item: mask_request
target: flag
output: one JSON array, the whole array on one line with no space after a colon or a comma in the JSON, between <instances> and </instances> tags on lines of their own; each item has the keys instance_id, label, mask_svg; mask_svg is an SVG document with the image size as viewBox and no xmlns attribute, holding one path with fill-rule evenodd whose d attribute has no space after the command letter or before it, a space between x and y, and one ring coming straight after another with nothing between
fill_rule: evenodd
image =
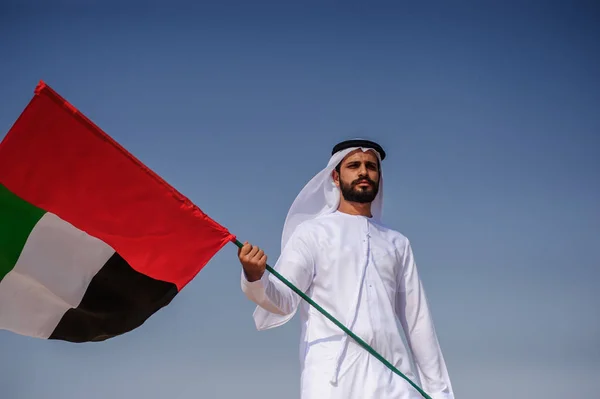
<instances>
[{"instance_id":1,"label":"flag","mask_svg":"<svg viewBox=\"0 0 600 399\"><path fill-rule=\"evenodd\" d=\"M27 336L76 342L101 341L130 331L140 326L153 314L170 303L224 245L235 240L234 236L127 151L45 83L40 81L33 97L0 145L0 328Z\"/></svg>"}]
</instances>

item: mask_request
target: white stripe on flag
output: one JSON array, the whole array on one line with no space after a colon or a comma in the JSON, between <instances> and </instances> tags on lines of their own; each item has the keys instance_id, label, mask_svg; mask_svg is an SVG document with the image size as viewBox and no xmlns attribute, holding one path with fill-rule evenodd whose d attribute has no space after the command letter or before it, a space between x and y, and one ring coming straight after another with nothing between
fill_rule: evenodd
<instances>
[{"instance_id":1,"label":"white stripe on flag","mask_svg":"<svg viewBox=\"0 0 600 399\"><path fill-rule=\"evenodd\" d=\"M29 236L15 267L5 277L0 283L0 328L12 331L19 334L42 338L48 338L56 327L63 315L69 308L78 306L82 299L91 280L113 254L114 250L102 241L80 230L51 213L46 213L35 226Z\"/></svg>"}]
</instances>

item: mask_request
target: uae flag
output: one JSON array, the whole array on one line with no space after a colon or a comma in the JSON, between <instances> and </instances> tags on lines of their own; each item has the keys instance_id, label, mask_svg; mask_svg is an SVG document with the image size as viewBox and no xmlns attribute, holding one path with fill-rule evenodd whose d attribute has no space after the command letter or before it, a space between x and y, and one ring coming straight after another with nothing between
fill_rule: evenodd
<instances>
[{"instance_id":1,"label":"uae flag","mask_svg":"<svg viewBox=\"0 0 600 399\"><path fill-rule=\"evenodd\" d=\"M41 81L32 99L0 145L0 328L26 336L75 342L100 341L125 333L142 325L149 317L169 303L221 248L235 237L128 152L47 85Z\"/></svg>"}]
</instances>

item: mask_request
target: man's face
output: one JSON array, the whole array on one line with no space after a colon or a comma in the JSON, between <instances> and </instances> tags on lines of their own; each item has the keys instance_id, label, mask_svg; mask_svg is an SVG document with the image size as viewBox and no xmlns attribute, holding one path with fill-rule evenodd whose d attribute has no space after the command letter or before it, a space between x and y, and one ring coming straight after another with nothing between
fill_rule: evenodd
<instances>
[{"instance_id":1,"label":"man's face","mask_svg":"<svg viewBox=\"0 0 600 399\"><path fill-rule=\"evenodd\" d=\"M345 200L350 202L365 203L369 203L373 201L378 193L380 176L378 157L371 151L364 152L359 149L352 152L342 161L339 173L336 171L333 172L333 177L336 184L340 189Z\"/></svg>"}]
</instances>

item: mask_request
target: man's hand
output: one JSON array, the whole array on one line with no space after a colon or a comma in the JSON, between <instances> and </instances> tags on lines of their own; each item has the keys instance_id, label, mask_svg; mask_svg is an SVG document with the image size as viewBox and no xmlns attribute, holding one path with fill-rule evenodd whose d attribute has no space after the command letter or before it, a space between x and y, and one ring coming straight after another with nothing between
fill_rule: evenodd
<instances>
[{"instance_id":1,"label":"man's hand","mask_svg":"<svg viewBox=\"0 0 600 399\"><path fill-rule=\"evenodd\" d=\"M238 250L238 257L243 267L247 280L251 282L259 280L263 275L266 267L267 257L263 250L256 246L251 245L247 242L245 242L243 247Z\"/></svg>"}]
</instances>

